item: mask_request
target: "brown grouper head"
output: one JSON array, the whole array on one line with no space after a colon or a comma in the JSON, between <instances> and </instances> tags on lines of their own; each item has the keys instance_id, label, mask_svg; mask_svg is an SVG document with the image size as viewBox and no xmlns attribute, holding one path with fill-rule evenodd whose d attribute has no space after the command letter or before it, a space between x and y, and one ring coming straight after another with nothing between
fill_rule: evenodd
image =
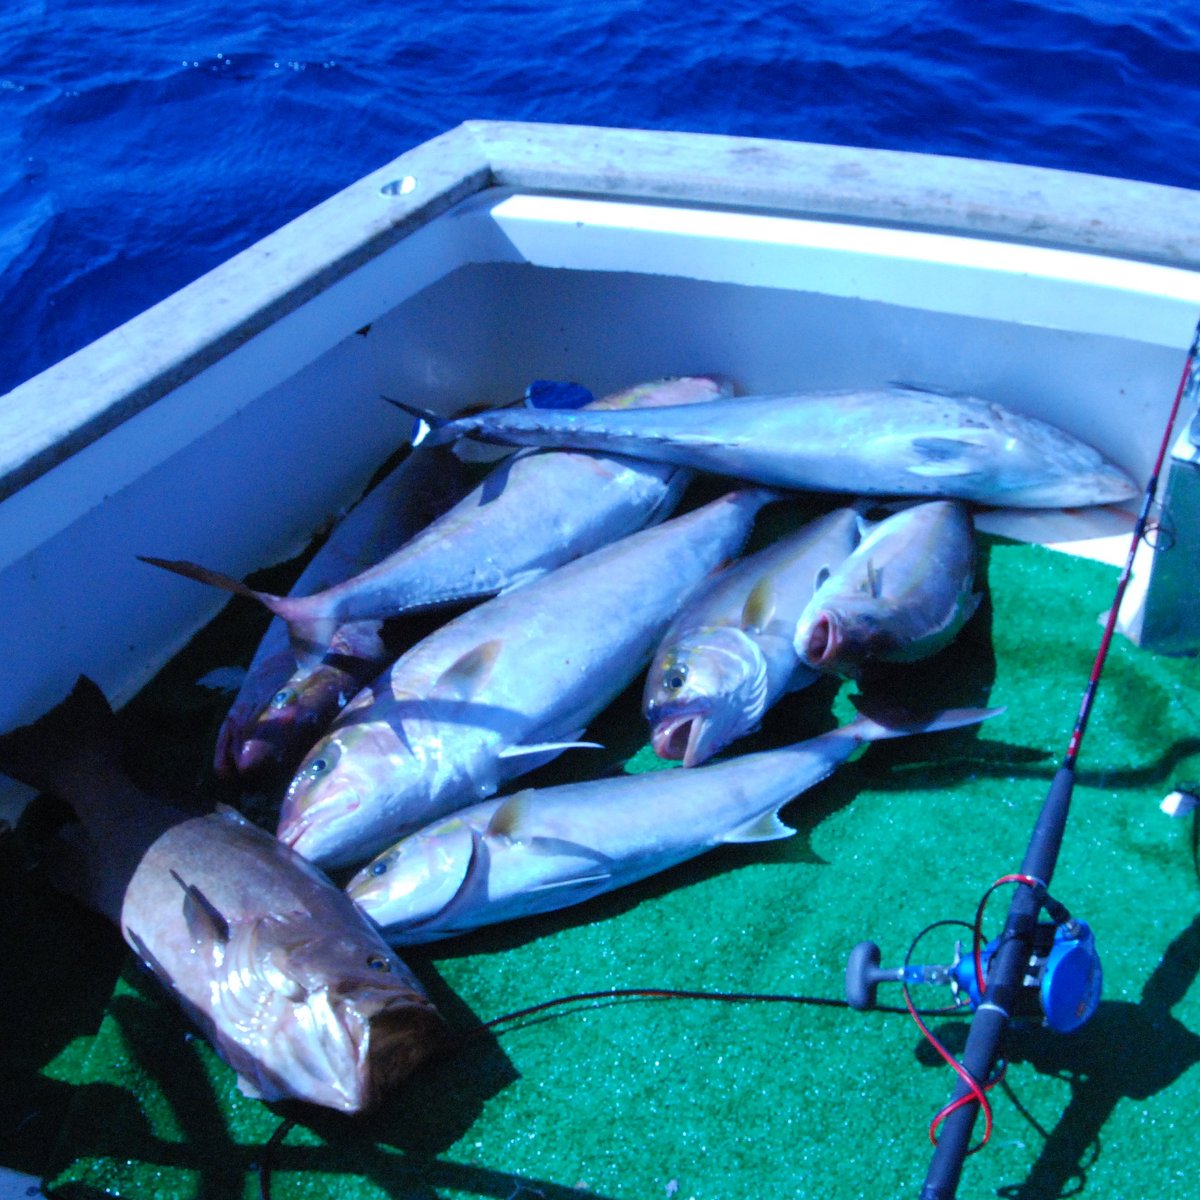
<instances>
[{"instance_id":1,"label":"brown grouper head","mask_svg":"<svg viewBox=\"0 0 1200 1200\"><path fill-rule=\"evenodd\" d=\"M257 977L270 982L280 1018L271 1049L261 1046L261 1060L290 1095L352 1114L369 1109L442 1043L445 1027L428 997L408 968L370 928L355 929L352 920L340 929L313 931L311 920L292 924L286 921L256 931L253 959Z\"/></svg>"},{"instance_id":2,"label":"brown grouper head","mask_svg":"<svg viewBox=\"0 0 1200 1200\"><path fill-rule=\"evenodd\" d=\"M347 1113L365 1112L441 1043L445 1027L419 982L345 893L261 830L247 830L246 842L258 841L268 868L253 889L237 889L243 907L223 909L206 891L169 867L170 885L163 882L163 868L171 861L183 864L186 856L173 854L170 834L146 859L127 892L121 923L127 941L197 1021L223 1058L237 1071L243 1092L268 1100L300 1100ZM246 861L225 839L211 846L244 872ZM280 888L280 870L293 872L297 885ZM223 885L213 876L208 889L219 897ZM204 819L232 822L230 815Z\"/></svg>"},{"instance_id":3,"label":"brown grouper head","mask_svg":"<svg viewBox=\"0 0 1200 1200\"><path fill-rule=\"evenodd\" d=\"M766 704L767 672L763 654L752 638L735 626L711 626L687 632L660 649L649 669L643 696L643 712L650 725L652 746L659 758L682 761L684 766L698 765L758 725Z\"/></svg>"}]
</instances>

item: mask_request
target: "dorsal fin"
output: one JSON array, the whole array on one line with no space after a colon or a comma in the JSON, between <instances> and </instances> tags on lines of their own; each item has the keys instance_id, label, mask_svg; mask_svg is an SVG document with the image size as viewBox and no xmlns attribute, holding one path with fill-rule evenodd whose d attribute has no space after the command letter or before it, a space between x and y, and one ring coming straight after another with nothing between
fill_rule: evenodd
<instances>
[{"instance_id":1,"label":"dorsal fin","mask_svg":"<svg viewBox=\"0 0 1200 1200\"><path fill-rule=\"evenodd\" d=\"M486 682L498 657L503 644L500 639L493 639L479 645L464 653L440 675L431 690L431 695L468 701Z\"/></svg>"},{"instance_id":2,"label":"dorsal fin","mask_svg":"<svg viewBox=\"0 0 1200 1200\"><path fill-rule=\"evenodd\" d=\"M555 755L568 749L579 748L586 748L605 749L604 745L597 742L574 740L566 740L561 742L525 743L507 747L499 753L499 758L504 759L532 755Z\"/></svg>"}]
</instances>

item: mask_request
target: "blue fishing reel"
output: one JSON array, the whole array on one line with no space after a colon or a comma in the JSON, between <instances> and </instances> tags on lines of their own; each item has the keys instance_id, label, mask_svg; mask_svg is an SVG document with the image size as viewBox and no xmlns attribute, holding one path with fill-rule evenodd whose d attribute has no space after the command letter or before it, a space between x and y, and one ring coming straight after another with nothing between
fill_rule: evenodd
<instances>
[{"instance_id":1,"label":"blue fishing reel","mask_svg":"<svg viewBox=\"0 0 1200 1200\"><path fill-rule=\"evenodd\" d=\"M1085 921L1072 918L1063 923L1045 922L1038 923L1027 970L1012 1019L1042 1023L1063 1034L1079 1028L1093 1015L1101 1000L1102 968L1091 929ZM981 1002L973 954L964 954L960 942L950 965L908 965L896 968L882 968L879 947L870 941L859 943L850 953L846 973L846 1000L853 1009L868 1010L875 1007L877 987L882 982L922 983L948 985L959 1004L976 1009ZM985 981L991 960L1000 944L995 938L982 949L981 960Z\"/></svg>"}]
</instances>

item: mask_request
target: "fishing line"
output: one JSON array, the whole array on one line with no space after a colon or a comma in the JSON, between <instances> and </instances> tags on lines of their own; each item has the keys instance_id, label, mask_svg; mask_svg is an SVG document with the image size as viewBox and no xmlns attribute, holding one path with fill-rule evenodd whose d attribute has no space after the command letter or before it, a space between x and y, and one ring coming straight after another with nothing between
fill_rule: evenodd
<instances>
[{"instance_id":1,"label":"fishing line","mask_svg":"<svg viewBox=\"0 0 1200 1200\"><path fill-rule=\"evenodd\" d=\"M1114 600L1106 619L1104 630L1088 682L1084 690L1079 711L1063 763L1064 769L1073 770L1090 716L1099 682L1116 626L1122 602L1132 574L1135 556L1140 543L1145 537L1160 478L1183 397L1189 389L1189 382L1194 386L1198 378L1195 371L1197 358L1200 354L1200 324L1198 322L1179 381L1152 471L1143 494L1141 507L1134 526L1126 559L1115 590Z\"/></svg>"},{"instance_id":2,"label":"fishing line","mask_svg":"<svg viewBox=\"0 0 1200 1200\"><path fill-rule=\"evenodd\" d=\"M990 1132L990 1112L979 1079L989 1079L999 1056L999 1042L1007 1028L1025 976L1042 908L1061 926L1046 892L1062 844L1074 783L1074 772L1139 546L1145 538L1160 479L1183 398L1200 383L1196 360L1200 354L1200 322L1197 323L1130 539L1129 547L1065 754L1040 811L1019 872L999 880L987 894L1002 882L1016 882L1020 885L1010 905L1007 921L990 964L988 995L976 1010L961 1062L953 1064L961 1079L949 1105L940 1115L947 1124L937 1142L920 1200L954 1200L976 1115L982 1110ZM977 945L975 953L977 977L983 973ZM976 924L981 921L982 901Z\"/></svg>"},{"instance_id":3,"label":"fishing line","mask_svg":"<svg viewBox=\"0 0 1200 1200\"><path fill-rule=\"evenodd\" d=\"M802 1004L834 1008L850 1008L846 999L817 996L748 992L730 992L641 987L628 987L573 993L523 1007L497 1016L459 1033L449 1040L437 1057L445 1057L458 1051L486 1033L505 1034L525 1027L517 1024L505 1029L497 1027L573 1005L569 1011L557 1015L567 1016L601 1007L607 1002L620 1000L649 999L712 1001L727 1003L779 1003ZM259 1200L270 1200L270 1186L274 1155L292 1128L298 1123L296 1118L288 1117L283 1120L266 1143L253 1169L257 1171ZM960 1004L933 1009L878 1005L875 1011L903 1015L945 1015L963 1010ZM914 946L927 929L913 939ZM937 922L943 924L964 922Z\"/></svg>"}]
</instances>

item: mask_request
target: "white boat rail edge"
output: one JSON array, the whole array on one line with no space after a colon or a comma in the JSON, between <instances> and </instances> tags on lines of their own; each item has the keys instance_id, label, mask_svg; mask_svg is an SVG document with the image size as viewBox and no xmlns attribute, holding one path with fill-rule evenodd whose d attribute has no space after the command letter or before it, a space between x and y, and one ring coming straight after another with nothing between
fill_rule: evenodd
<instances>
[{"instance_id":1,"label":"white boat rail edge","mask_svg":"<svg viewBox=\"0 0 1200 1200\"><path fill-rule=\"evenodd\" d=\"M527 348L497 334L471 344L492 357L466 366L453 363L453 320L491 321L488 304L524 305L530 280L546 286L531 311L554 312L571 280L602 278L625 298L642 285L650 312L673 281L716 290L774 356L756 378L788 388L808 385L783 374L792 326L753 332L780 297L806 315L813 297L852 313L908 309L928 315L929 329L991 330L989 376L1019 395L1033 377L1005 356L1003 329L1045 331L1063 360L1050 383L1029 389L1029 408L1092 441L1136 474L1150 463L1200 305L1200 195L1180 189L1004 163L737 137L472 120L401 155L135 318L10 392L0 406L0 585L14 648L0 672L0 729L33 718L61 697L81 670L95 677L117 704L127 699L224 603L224 597L135 564L136 552L193 558L241 574L294 552L359 489L402 430L377 393L397 378L438 408L480 398L462 389L485 379L495 401L547 360L554 333L531 334ZM1127 599L1125 631L1160 649L1189 652L1200 646L1200 615L1192 612L1199 538L1190 519L1178 522L1171 553L1146 551ZM1047 514L1024 514L1020 535L1115 562L1127 539L1128 512L1102 512L1082 525ZM622 369L653 362L657 331L638 331L631 316L614 334L601 307L585 314L612 343L589 352L593 369L615 350ZM1180 515L1200 506L1195 450L1182 432L1164 485ZM859 363L830 360L815 387L852 380L854 368L888 369L878 334ZM437 331L447 344L436 361L395 331ZM451 281L474 267L489 272L484 297ZM421 306L441 286L454 304L432 317ZM686 335L686 311L669 323ZM680 370L715 369L690 359ZM1086 362L1096 378L1074 380Z\"/></svg>"}]
</instances>

